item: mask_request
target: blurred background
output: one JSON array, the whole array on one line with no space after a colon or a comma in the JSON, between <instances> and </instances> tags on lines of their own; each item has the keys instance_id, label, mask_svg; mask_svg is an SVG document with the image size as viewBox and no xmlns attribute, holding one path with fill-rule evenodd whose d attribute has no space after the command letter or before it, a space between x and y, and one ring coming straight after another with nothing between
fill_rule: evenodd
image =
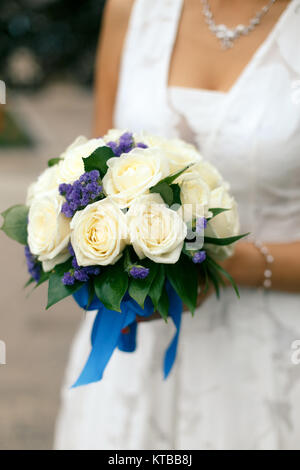
<instances>
[{"instance_id":1,"label":"blurred background","mask_svg":"<svg viewBox=\"0 0 300 470\"><path fill-rule=\"evenodd\" d=\"M14 204L24 202L27 187L45 167L48 159L58 156L79 134L91 136L93 68L105 0L10 0L0 2L0 79L6 83L6 105L0 104L0 212ZM22 289L28 278L22 248L0 232L0 256L2 268L0 272L0 340L5 341L7 350L6 365L0 365L0 449L51 449L56 415L59 406L60 390L72 338L81 319L82 313L69 299L46 312L44 308L46 301L46 290L45 285L34 291Z\"/></svg>"}]
</instances>

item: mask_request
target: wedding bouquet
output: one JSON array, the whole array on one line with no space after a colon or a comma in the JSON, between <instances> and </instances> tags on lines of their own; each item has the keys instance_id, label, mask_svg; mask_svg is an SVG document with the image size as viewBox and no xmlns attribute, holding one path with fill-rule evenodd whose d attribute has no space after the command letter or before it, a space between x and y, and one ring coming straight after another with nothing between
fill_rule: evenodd
<instances>
[{"instance_id":1,"label":"wedding bouquet","mask_svg":"<svg viewBox=\"0 0 300 470\"><path fill-rule=\"evenodd\" d=\"M225 275L238 293L234 280L217 262L231 255L236 241L240 239L237 206L229 191L229 187L215 167L203 159L194 146L177 139L170 140L146 134L136 135L127 131L111 130L102 138L89 140L80 136L60 157L49 160L48 167L29 188L26 205L13 206L2 214L4 221L2 229L8 236L25 246L25 252L30 278L27 284L48 282L48 308L70 295L86 310L98 310L91 337L92 349L83 371L74 386L81 385L100 380L107 364L115 348L130 352L136 349L137 316L147 317L158 311L166 322L170 316L176 327L176 333L166 352L164 363L164 376L168 375L175 360L183 303L193 315L196 308L200 285L206 291L212 282L218 296Z\"/></svg>"}]
</instances>

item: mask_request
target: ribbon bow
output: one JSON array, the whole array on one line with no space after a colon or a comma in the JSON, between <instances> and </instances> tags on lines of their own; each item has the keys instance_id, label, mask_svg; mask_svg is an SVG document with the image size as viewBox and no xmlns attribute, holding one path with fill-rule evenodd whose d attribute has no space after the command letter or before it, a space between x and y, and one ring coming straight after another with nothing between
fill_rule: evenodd
<instances>
[{"instance_id":1,"label":"ribbon bow","mask_svg":"<svg viewBox=\"0 0 300 470\"><path fill-rule=\"evenodd\" d=\"M150 317L153 313L154 309L151 299L147 296L143 310L127 293L121 303L121 313L106 308L96 296L88 307L89 297L88 286L84 286L79 290L73 296L78 305L85 310L98 310L91 333L91 342L92 348L90 354L82 372L72 388L99 381L101 380L105 369L116 347L125 352L134 352L136 348L137 325L136 316ZM176 358L177 348L181 322L182 306L182 301L170 284L168 282L166 286L169 299L169 314L173 321L176 328L176 332L165 354L163 369L165 380L168 376ZM129 326L129 332L125 334L121 331Z\"/></svg>"}]
</instances>

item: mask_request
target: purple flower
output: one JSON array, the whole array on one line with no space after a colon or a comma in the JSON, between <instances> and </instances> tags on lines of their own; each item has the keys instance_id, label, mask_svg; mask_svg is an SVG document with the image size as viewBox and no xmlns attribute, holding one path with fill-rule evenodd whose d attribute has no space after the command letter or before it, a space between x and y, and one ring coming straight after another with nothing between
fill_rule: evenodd
<instances>
[{"instance_id":1,"label":"purple flower","mask_svg":"<svg viewBox=\"0 0 300 470\"><path fill-rule=\"evenodd\" d=\"M59 191L60 195L64 196L64 195L68 193L72 187L72 185L70 184L63 183L59 185Z\"/></svg>"},{"instance_id":2,"label":"purple flower","mask_svg":"<svg viewBox=\"0 0 300 470\"><path fill-rule=\"evenodd\" d=\"M141 148L144 149L148 148L148 146L142 142L138 142L136 145L137 148Z\"/></svg>"},{"instance_id":3,"label":"purple flower","mask_svg":"<svg viewBox=\"0 0 300 470\"><path fill-rule=\"evenodd\" d=\"M25 246L24 252L25 252L26 261L28 270L33 279L37 282L40 280L41 272L41 267L35 256L31 253L29 246Z\"/></svg>"},{"instance_id":4,"label":"purple flower","mask_svg":"<svg viewBox=\"0 0 300 470\"><path fill-rule=\"evenodd\" d=\"M85 268L87 273L90 275L92 275L96 276L100 274L100 269L99 267L91 266L92 267L87 267Z\"/></svg>"},{"instance_id":5,"label":"purple flower","mask_svg":"<svg viewBox=\"0 0 300 470\"><path fill-rule=\"evenodd\" d=\"M62 206L61 212L67 217L69 218L73 217L74 213L74 212L71 208L69 204L66 201Z\"/></svg>"},{"instance_id":6,"label":"purple flower","mask_svg":"<svg viewBox=\"0 0 300 470\"><path fill-rule=\"evenodd\" d=\"M72 260L72 266L74 269L78 269L79 267L79 265L78 265L76 257L74 256Z\"/></svg>"},{"instance_id":7,"label":"purple flower","mask_svg":"<svg viewBox=\"0 0 300 470\"><path fill-rule=\"evenodd\" d=\"M65 196L66 200L62 207L62 212L65 216L69 218L73 217L74 213L78 210L82 209L99 197L103 189L100 178L100 174L98 170L92 170L81 175L79 179L72 184L66 184L64 183L59 186L59 190L61 195Z\"/></svg>"},{"instance_id":8,"label":"purple flower","mask_svg":"<svg viewBox=\"0 0 300 470\"><path fill-rule=\"evenodd\" d=\"M134 266L130 269L129 274L135 279L145 279L149 274L149 268L146 268L142 266L136 266L138 265Z\"/></svg>"},{"instance_id":9,"label":"purple flower","mask_svg":"<svg viewBox=\"0 0 300 470\"><path fill-rule=\"evenodd\" d=\"M195 253L192 258L193 263L198 264L202 263L206 258L206 252L203 250Z\"/></svg>"},{"instance_id":10,"label":"purple flower","mask_svg":"<svg viewBox=\"0 0 300 470\"><path fill-rule=\"evenodd\" d=\"M98 181L100 177L100 173L99 170L93 170L89 172L90 181L95 182L97 182Z\"/></svg>"},{"instance_id":11,"label":"purple flower","mask_svg":"<svg viewBox=\"0 0 300 470\"><path fill-rule=\"evenodd\" d=\"M111 148L114 154L117 155L118 149L118 143L114 142L115 141L111 141L107 143L107 146Z\"/></svg>"},{"instance_id":12,"label":"purple flower","mask_svg":"<svg viewBox=\"0 0 300 470\"><path fill-rule=\"evenodd\" d=\"M63 284L67 286L73 285L75 282L75 277L71 274L73 273L67 272L65 273L64 274L64 275L62 279Z\"/></svg>"},{"instance_id":13,"label":"purple flower","mask_svg":"<svg viewBox=\"0 0 300 470\"><path fill-rule=\"evenodd\" d=\"M64 274L62 281L65 285L73 285L76 281L83 282L87 282L90 278L90 276L97 276L100 272L100 268L97 266L91 266L85 267L79 266L76 257L74 250L70 242L68 248L69 252L72 257L72 267L69 271Z\"/></svg>"},{"instance_id":14,"label":"purple flower","mask_svg":"<svg viewBox=\"0 0 300 470\"><path fill-rule=\"evenodd\" d=\"M75 257L75 253L73 248L70 242L68 245L68 250L71 256Z\"/></svg>"},{"instance_id":15,"label":"purple flower","mask_svg":"<svg viewBox=\"0 0 300 470\"><path fill-rule=\"evenodd\" d=\"M85 282L89 280L89 276L85 269L81 269L80 268L76 270L75 269L74 276L76 280L81 282Z\"/></svg>"},{"instance_id":16,"label":"purple flower","mask_svg":"<svg viewBox=\"0 0 300 470\"><path fill-rule=\"evenodd\" d=\"M198 217L196 221L196 233L201 233L205 228L206 230L207 225L207 221L205 217Z\"/></svg>"},{"instance_id":17,"label":"purple flower","mask_svg":"<svg viewBox=\"0 0 300 470\"><path fill-rule=\"evenodd\" d=\"M132 149L137 147L140 148L144 148L142 149L149 148L144 143L140 142L136 144L135 144L133 136L133 134L128 132L124 132L126 133L122 134L117 142L111 141L106 144L111 148L114 153L114 155L119 157L121 154L130 152Z\"/></svg>"},{"instance_id":18,"label":"purple flower","mask_svg":"<svg viewBox=\"0 0 300 470\"><path fill-rule=\"evenodd\" d=\"M134 142L132 133L126 132L119 137L119 150L120 154L123 153L127 153L133 148Z\"/></svg>"}]
</instances>

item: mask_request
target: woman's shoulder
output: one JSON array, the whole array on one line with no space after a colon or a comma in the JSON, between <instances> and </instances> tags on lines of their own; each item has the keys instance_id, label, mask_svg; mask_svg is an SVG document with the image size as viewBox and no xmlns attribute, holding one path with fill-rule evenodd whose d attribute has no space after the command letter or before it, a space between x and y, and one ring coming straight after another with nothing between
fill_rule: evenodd
<instances>
[{"instance_id":1,"label":"woman's shoulder","mask_svg":"<svg viewBox=\"0 0 300 470\"><path fill-rule=\"evenodd\" d=\"M101 34L101 40L102 46L99 51L105 56L109 55L109 63L112 67L114 62L118 63L129 21L133 4L135 0L107 0L105 6L102 23Z\"/></svg>"},{"instance_id":2,"label":"woman's shoulder","mask_svg":"<svg viewBox=\"0 0 300 470\"><path fill-rule=\"evenodd\" d=\"M107 0L105 7L104 20L118 26L127 25L130 14L135 0Z\"/></svg>"}]
</instances>

